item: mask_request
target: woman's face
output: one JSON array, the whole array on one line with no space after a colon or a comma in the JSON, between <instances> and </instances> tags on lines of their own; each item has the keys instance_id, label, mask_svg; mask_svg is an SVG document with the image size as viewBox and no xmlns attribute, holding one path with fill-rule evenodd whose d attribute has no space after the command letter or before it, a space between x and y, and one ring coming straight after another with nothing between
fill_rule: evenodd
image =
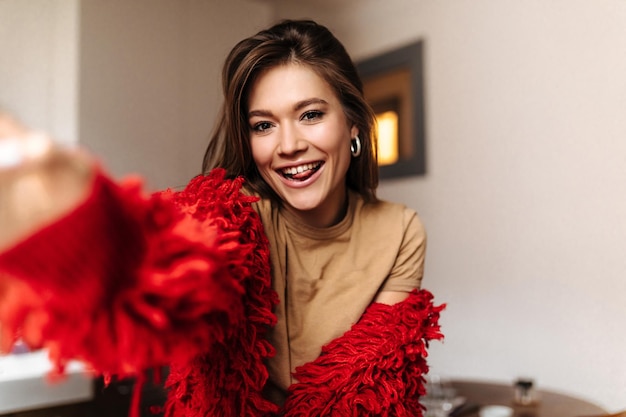
<instances>
[{"instance_id":1,"label":"woman's face","mask_svg":"<svg viewBox=\"0 0 626 417\"><path fill-rule=\"evenodd\" d=\"M349 123L338 98L330 86L309 67L292 63L270 69L259 77L251 88L248 104L248 118L250 129L250 142L254 161L262 177L284 202L287 209L291 210L309 225L326 227L337 223L343 215L346 203L346 175L351 159L350 140L358 134L358 129Z\"/></svg>"}]
</instances>

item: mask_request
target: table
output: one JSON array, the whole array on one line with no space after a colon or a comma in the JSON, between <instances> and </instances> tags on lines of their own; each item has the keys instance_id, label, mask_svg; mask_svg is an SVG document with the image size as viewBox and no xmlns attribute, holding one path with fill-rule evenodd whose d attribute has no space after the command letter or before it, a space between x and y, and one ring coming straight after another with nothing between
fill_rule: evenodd
<instances>
[{"instance_id":1,"label":"table","mask_svg":"<svg viewBox=\"0 0 626 417\"><path fill-rule=\"evenodd\" d=\"M600 407L588 401L571 396L537 388L536 392L539 400L537 404L528 406L518 406L513 403L515 389L512 382L508 383L487 382L470 380L452 380L452 385L459 395L467 399L466 406L474 405L473 410L458 416L465 417L478 417L478 407L485 405L505 405L514 408L514 417L571 417L596 416L609 413Z\"/></svg>"},{"instance_id":2,"label":"table","mask_svg":"<svg viewBox=\"0 0 626 417\"><path fill-rule=\"evenodd\" d=\"M539 389L540 402L537 406L519 407L514 407L512 403L514 396L513 384L474 381L470 380L453 380L452 385L460 395L467 399L466 406L476 406L473 411L457 415L457 417L478 417L477 408L482 405L497 404L510 406L515 408L515 417L572 417L595 416L607 413L602 408L587 401L566 395ZM113 384L107 388L103 388L101 381L96 384L96 397L93 401L89 402L9 414L0 417L114 417L127 416L132 388L132 383L126 381ZM162 391L156 387L147 386L143 388L142 401L146 404L153 404L162 402ZM147 417L158 417L158 414L148 413L148 407L142 407L142 416Z\"/></svg>"}]
</instances>

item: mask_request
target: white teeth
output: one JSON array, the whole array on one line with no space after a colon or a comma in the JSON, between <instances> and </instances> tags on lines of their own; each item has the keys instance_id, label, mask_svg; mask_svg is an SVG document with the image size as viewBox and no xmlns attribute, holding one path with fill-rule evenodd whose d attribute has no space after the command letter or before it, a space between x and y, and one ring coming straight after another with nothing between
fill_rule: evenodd
<instances>
[{"instance_id":1,"label":"white teeth","mask_svg":"<svg viewBox=\"0 0 626 417\"><path fill-rule=\"evenodd\" d=\"M317 166L317 164L309 163L311 164L306 164L295 167L285 168L287 169L282 170L283 173L287 175L293 175L304 172L305 171L313 169Z\"/></svg>"}]
</instances>

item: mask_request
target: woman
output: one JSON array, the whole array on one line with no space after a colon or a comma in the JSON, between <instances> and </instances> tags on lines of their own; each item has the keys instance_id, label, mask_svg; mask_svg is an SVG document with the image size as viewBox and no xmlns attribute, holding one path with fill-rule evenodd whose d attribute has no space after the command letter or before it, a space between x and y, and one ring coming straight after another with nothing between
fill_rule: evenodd
<instances>
[{"instance_id":1,"label":"woman","mask_svg":"<svg viewBox=\"0 0 626 417\"><path fill-rule=\"evenodd\" d=\"M168 414L176 416L235 416L421 415L418 397L423 394L422 375L428 370L425 361L427 340L441 338L437 322L440 307L433 307L431 294L419 289L423 271L426 235L417 214L411 209L376 199L377 173L373 112L363 98L361 81L343 45L324 27L312 21L284 21L237 44L228 56L223 71L224 102L218 125L206 152L202 175L194 179L183 192L143 197L135 185L115 185L85 157L64 155L82 175L68 177L88 194L75 209L56 209L57 218L29 222L42 226L34 235L18 231L0 259L0 271L6 271L5 286L29 301L5 310L0 316L13 329L23 328L30 344L51 346L58 363L75 357L87 361L99 372L135 376L146 368L170 363ZM91 320L78 320L71 329L95 327L97 331L69 332L60 322L77 308L62 301L77 293L86 300L77 307L90 312ZM68 242L59 242L64 231L82 229L76 240L88 237L101 242L95 250L57 253ZM17 261L49 249L54 241L54 259L44 258L46 280L32 279L39 272ZM81 280L64 275L70 266L80 265ZM41 300L42 289L55 296Z\"/></svg>"}]
</instances>

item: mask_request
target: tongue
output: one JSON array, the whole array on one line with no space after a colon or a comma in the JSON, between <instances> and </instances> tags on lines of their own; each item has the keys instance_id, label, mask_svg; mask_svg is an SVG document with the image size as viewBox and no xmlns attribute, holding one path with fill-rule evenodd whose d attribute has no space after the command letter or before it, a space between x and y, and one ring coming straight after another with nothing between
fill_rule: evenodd
<instances>
[{"instance_id":1,"label":"tongue","mask_svg":"<svg viewBox=\"0 0 626 417\"><path fill-rule=\"evenodd\" d=\"M293 174L292 177L293 179L298 180L304 180L308 178L312 175L313 171L311 170L306 170L301 173Z\"/></svg>"}]
</instances>

